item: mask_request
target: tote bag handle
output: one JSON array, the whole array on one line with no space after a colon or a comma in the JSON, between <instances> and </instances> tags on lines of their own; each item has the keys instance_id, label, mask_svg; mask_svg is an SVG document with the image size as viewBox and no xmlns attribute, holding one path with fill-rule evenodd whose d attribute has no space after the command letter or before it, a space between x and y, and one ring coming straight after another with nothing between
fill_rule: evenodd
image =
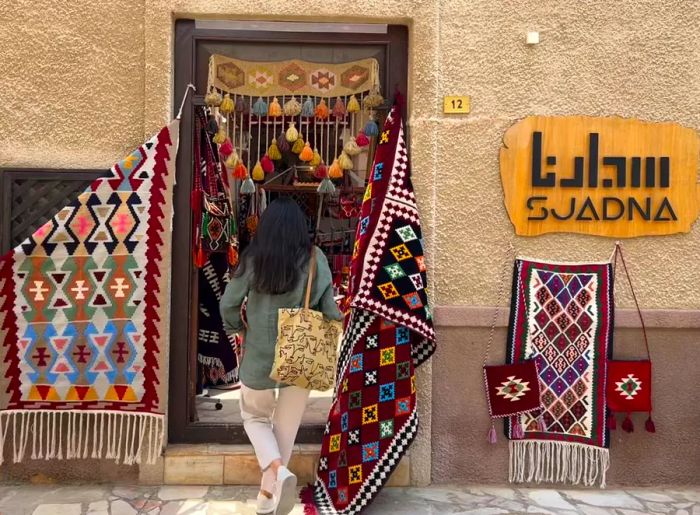
<instances>
[{"instance_id":1,"label":"tote bag handle","mask_svg":"<svg viewBox=\"0 0 700 515\"><path fill-rule=\"evenodd\" d=\"M310 302L311 292L313 281L314 276L316 272L316 248L312 247L311 256L309 267L309 273L307 282L306 289L304 304L304 309L308 310L310 307Z\"/></svg>"}]
</instances>

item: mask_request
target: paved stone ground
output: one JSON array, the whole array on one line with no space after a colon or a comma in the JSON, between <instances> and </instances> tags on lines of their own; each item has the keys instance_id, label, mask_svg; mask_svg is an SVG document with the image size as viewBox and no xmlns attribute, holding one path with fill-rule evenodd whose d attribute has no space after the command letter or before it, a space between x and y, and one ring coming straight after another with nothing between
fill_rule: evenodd
<instances>
[{"instance_id":1,"label":"paved stone ground","mask_svg":"<svg viewBox=\"0 0 700 515\"><path fill-rule=\"evenodd\" d=\"M372 506L364 512L369 515L504 514L530 514L637 515L659 513L682 515L700 515L700 488L654 490L650 489L600 490L557 490L475 486L469 487L391 488L383 491ZM255 488L243 487L169 486L157 487L117 487L106 485L65 486L25 485L0 485L0 515L229 515L234 514L255 515L253 498L256 493ZM299 504L292 513L296 515L303 515L303 509Z\"/></svg>"}]
</instances>

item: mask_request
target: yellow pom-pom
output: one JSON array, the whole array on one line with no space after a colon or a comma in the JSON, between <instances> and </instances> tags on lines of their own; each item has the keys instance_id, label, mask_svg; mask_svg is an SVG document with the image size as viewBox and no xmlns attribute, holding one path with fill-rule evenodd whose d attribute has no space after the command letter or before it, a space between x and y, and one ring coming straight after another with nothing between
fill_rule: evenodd
<instances>
[{"instance_id":1,"label":"yellow pom-pom","mask_svg":"<svg viewBox=\"0 0 700 515\"><path fill-rule=\"evenodd\" d=\"M269 104L268 111L268 116L273 117L278 117L282 116L282 109L279 103L277 98L275 97L271 103Z\"/></svg>"},{"instance_id":2,"label":"yellow pom-pom","mask_svg":"<svg viewBox=\"0 0 700 515\"><path fill-rule=\"evenodd\" d=\"M355 95L352 95L352 96L348 102L346 109L348 113L355 113L359 112L361 108L359 103Z\"/></svg>"},{"instance_id":3,"label":"yellow pom-pom","mask_svg":"<svg viewBox=\"0 0 700 515\"><path fill-rule=\"evenodd\" d=\"M314 149L313 154L313 156L309 164L315 167L316 167L321 164L322 160L321 156L318 150Z\"/></svg>"},{"instance_id":4,"label":"yellow pom-pom","mask_svg":"<svg viewBox=\"0 0 700 515\"><path fill-rule=\"evenodd\" d=\"M263 168L260 161L258 160L252 171L252 179L255 181L260 181L264 180L264 176L265 176Z\"/></svg>"},{"instance_id":5,"label":"yellow pom-pom","mask_svg":"<svg viewBox=\"0 0 700 515\"><path fill-rule=\"evenodd\" d=\"M331 179L338 179L343 177L343 171L339 164L338 159L335 159L329 169L328 174Z\"/></svg>"},{"instance_id":6,"label":"yellow pom-pom","mask_svg":"<svg viewBox=\"0 0 700 515\"><path fill-rule=\"evenodd\" d=\"M294 143L291 150L296 154L300 154L304 148L304 142L303 138L299 137Z\"/></svg>"},{"instance_id":7,"label":"yellow pom-pom","mask_svg":"<svg viewBox=\"0 0 700 515\"><path fill-rule=\"evenodd\" d=\"M226 93L221 103L219 108L221 113L225 115L229 114L234 111L235 105L233 101L230 97L230 94Z\"/></svg>"},{"instance_id":8,"label":"yellow pom-pom","mask_svg":"<svg viewBox=\"0 0 700 515\"><path fill-rule=\"evenodd\" d=\"M292 143L296 142L299 137L299 134L294 122L290 122L289 127L286 132L286 138L288 142Z\"/></svg>"},{"instance_id":9,"label":"yellow pom-pom","mask_svg":"<svg viewBox=\"0 0 700 515\"><path fill-rule=\"evenodd\" d=\"M222 144L226 139L226 133L224 127L220 128L216 134L212 139L214 143L218 144Z\"/></svg>"},{"instance_id":10,"label":"yellow pom-pom","mask_svg":"<svg viewBox=\"0 0 700 515\"><path fill-rule=\"evenodd\" d=\"M344 170L351 170L353 167L353 162L351 158L344 152L342 152L338 160L338 163L340 167Z\"/></svg>"},{"instance_id":11,"label":"yellow pom-pom","mask_svg":"<svg viewBox=\"0 0 700 515\"><path fill-rule=\"evenodd\" d=\"M279 160L283 157L282 156L277 144L277 140L273 139L267 153L268 153L269 158L274 161Z\"/></svg>"},{"instance_id":12,"label":"yellow pom-pom","mask_svg":"<svg viewBox=\"0 0 700 515\"><path fill-rule=\"evenodd\" d=\"M348 142L344 146L344 152L350 156L354 156L360 154L361 150L356 141L355 137L351 137Z\"/></svg>"},{"instance_id":13,"label":"yellow pom-pom","mask_svg":"<svg viewBox=\"0 0 700 515\"><path fill-rule=\"evenodd\" d=\"M238 156L235 150L228 157L225 162L225 166L230 169L231 169L235 168L239 160Z\"/></svg>"},{"instance_id":14,"label":"yellow pom-pom","mask_svg":"<svg viewBox=\"0 0 700 515\"><path fill-rule=\"evenodd\" d=\"M295 97L293 97L284 104L284 114L287 116L298 116L301 112L301 106Z\"/></svg>"},{"instance_id":15,"label":"yellow pom-pom","mask_svg":"<svg viewBox=\"0 0 700 515\"><path fill-rule=\"evenodd\" d=\"M312 161L314 157L314 153L310 146L310 142L307 142L304 146L302 150L299 155L300 160L304 162L310 162Z\"/></svg>"},{"instance_id":16,"label":"yellow pom-pom","mask_svg":"<svg viewBox=\"0 0 700 515\"><path fill-rule=\"evenodd\" d=\"M219 92L212 88L205 96L205 102L207 106L212 107L219 107L222 102L222 97Z\"/></svg>"},{"instance_id":17,"label":"yellow pom-pom","mask_svg":"<svg viewBox=\"0 0 700 515\"><path fill-rule=\"evenodd\" d=\"M363 102L367 108L372 109L382 105L384 101L384 99L381 94L378 86L374 86L367 96L365 97Z\"/></svg>"}]
</instances>

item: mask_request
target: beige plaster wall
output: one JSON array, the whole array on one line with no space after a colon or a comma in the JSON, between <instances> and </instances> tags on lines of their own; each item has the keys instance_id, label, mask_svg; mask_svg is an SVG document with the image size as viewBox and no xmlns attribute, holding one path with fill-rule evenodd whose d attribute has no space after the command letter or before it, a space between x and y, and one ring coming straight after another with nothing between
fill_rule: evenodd
<instances>
[{"instance_id":1,"label":"beige plaster wall","mask_svg":"<svg viewBox=\"0 0 700 515\"><path fill-rule=\"evenodd\" d=\"M351 3L337 0L126 0L98 4L85 0L47 1L18 0L0 3L0 166L107 167L168 121L172 108L173 19L180 17L405 23L410 26L410 138L415 182L423 214L435 304L502 305L495 292L512 229L503 207L498 168L498 151L503 132L518 119L530 114L577 114L634 116L651 120L672 120L696 129L700 126L700 5L694 0L563 0L361 0ZM650 308L700 308L700 226L696 224L691 234L656 239L642 238L625 244L643 306ZM606 259L612 248L612 241L594 237L551 235L534 239L517 239L516 246L523 254L558 259ZM422 426L413 453L427 460L430 452L432 384L429 367L419 374ZM441 97L447 94L471 94L474 112L465 117L446 117L440 112ZM534 48L523 44L527 30L541 30L542 43ZM430 477L425 467L415 467L414 480L425 483ZM626 293L620 303L631 305ZM454 343L448 338L441 345Z\"/></svg>"}]
</instances>

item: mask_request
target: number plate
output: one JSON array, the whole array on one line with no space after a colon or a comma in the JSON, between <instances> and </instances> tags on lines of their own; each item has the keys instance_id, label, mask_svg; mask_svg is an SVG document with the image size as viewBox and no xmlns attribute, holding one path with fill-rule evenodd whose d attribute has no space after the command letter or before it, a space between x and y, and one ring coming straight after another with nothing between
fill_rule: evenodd
<instances>
[{"instance_id":1,"label":"number plate","mask_svg":"<svg viewBox=\"0 0 700 515\"><path fill-rule=\"evenodd\" d=\"M448 114L468 114L470 111L470 96L445 96L444 99L443 109L443 113Z\"/></svg>"}]
</instances>

